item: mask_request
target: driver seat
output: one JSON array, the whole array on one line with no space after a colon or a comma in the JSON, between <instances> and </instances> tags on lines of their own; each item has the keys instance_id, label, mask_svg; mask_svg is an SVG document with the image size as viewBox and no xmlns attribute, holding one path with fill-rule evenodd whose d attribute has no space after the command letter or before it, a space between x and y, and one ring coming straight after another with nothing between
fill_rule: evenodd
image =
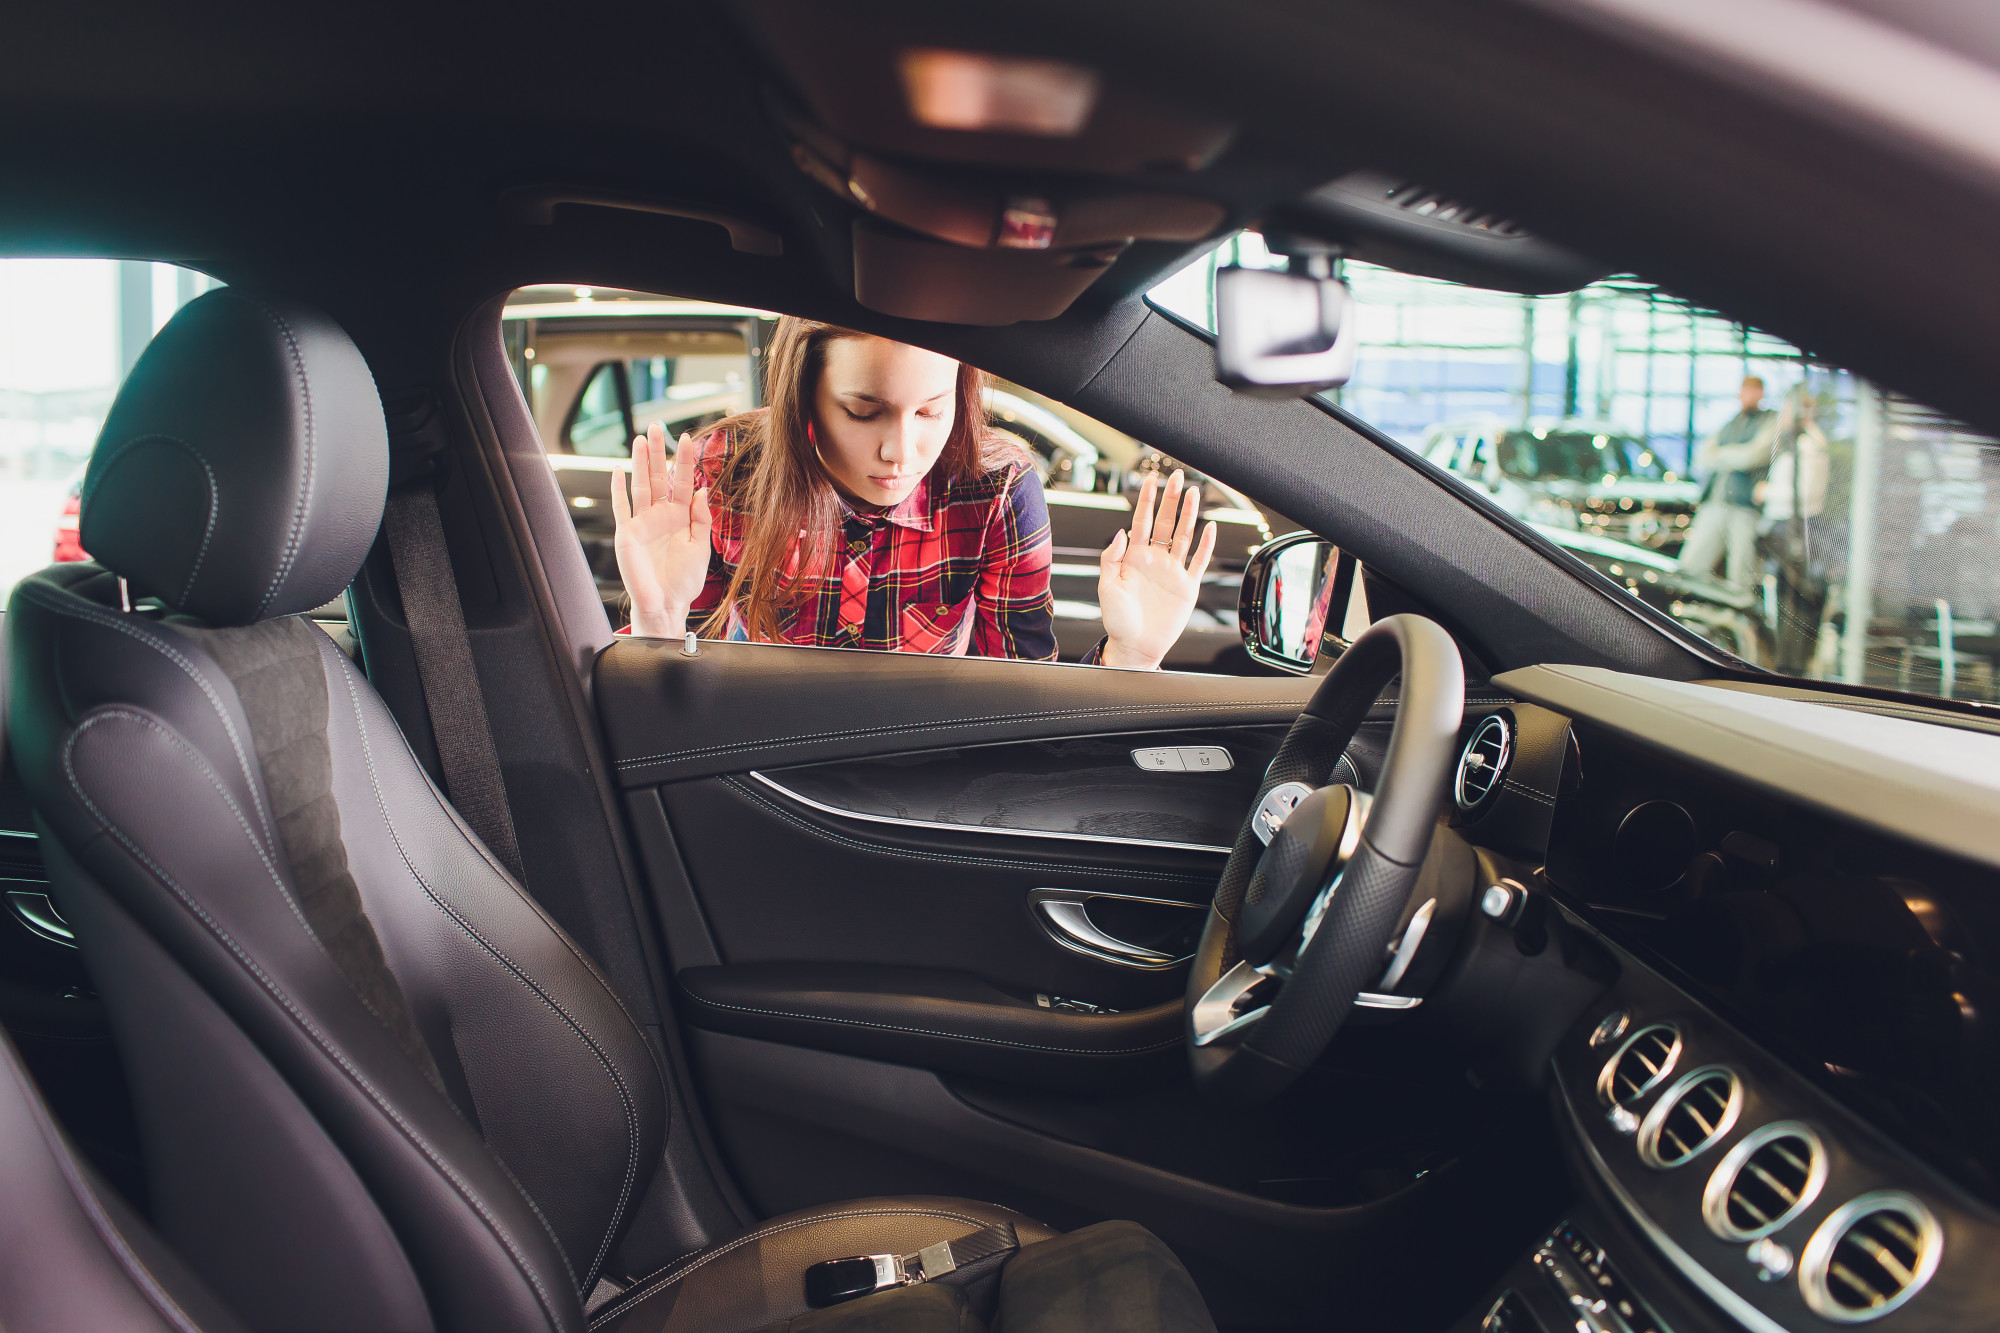
<instances>
[{"instance_id":1,"label":"driver seat","mask_svg":"<svg viewBox=\"0 0 2000 1333\"><path fill-rule=\"evenodd\" d=\"M495 860L428 779L368 681L304 612L342 593L381 526L389 464L383 411L366 363L341 328L314 310L225 288L186 305L157 336L121 389L96 446L82 493L81 540L99 563L54 566L18 585L9 612L12 742L33 803L52 886L110 1013L140 1119L155 1226L224 1302L256 1329L661 1331L823 1327L836 1314L924 1291L883 1328L961 1327L1003 1305L1010 1333L1089 1327L1214 1328L1185 1270L1142 1228L1113 1222L1065 1237L1003 1207L953 1198L904 1197L835 1204L779 1217L651 1272L607 1274L607 1265L662 1160L670 1110L661 1061L595 965ZM806 1316L804 1269L822 1259L915 1250L1010 1224L1022 1248L984 1289L908 1288Z\"/></svg>"}]
</instances>

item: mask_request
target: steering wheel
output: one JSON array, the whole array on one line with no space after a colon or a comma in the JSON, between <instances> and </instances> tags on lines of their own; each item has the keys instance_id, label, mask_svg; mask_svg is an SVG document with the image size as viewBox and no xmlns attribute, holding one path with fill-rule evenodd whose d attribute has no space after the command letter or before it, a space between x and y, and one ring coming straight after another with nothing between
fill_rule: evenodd
<instances>
[{"instance_id":1,"label":"steering wheel","mask_svg":"<svg viewBox=\"0 0 2000 1333\"><path fill-rule=\"evenodd\" d=\"M1453 768L1464 705L1463 667L1451 635L1427 618L1406 614L1384 618L1355 640L1325 677L1278 749L1223 872L1190 972L1186 1026L1187 1047L1197 1087L1219 1100L1252 1105L1275 1097L1320 1056L1347 1020L1360 991L1383 982L1389 940L1418 878ZM1402 682L1393 732L1374 798L1347 785L1326 785L1374 700L1400 671ZM1400 953L1387 966L1397 977L1410 960Z\"/></svg>"}]
</instances>

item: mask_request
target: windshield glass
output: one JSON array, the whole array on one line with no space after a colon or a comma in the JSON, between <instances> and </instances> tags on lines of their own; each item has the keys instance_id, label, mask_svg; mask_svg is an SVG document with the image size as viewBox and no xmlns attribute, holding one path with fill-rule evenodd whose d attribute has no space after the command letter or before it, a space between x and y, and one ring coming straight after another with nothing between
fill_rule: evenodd
<instances>
[{"instance_id":1,"label":"windshield glass","mask_svg":"<svg viewBox=\"0 0 2000 1333\"><path fill-rule=\"evenodd\" d=\"M1615 277L1567 294L1531 297L1495 292L1346 260L1339 268L1355 294L1359 353L1351 381L1323 398L1479 492L1627 590L1725 650L1772 671L1943 697L2000 703L2000 441L1765 334L1631 277ZM1153 305L1213 332L1213 274L1219 266L1282 267L1254 233L1243 233L1153 290Z\"/></svg>"}]
</instances>

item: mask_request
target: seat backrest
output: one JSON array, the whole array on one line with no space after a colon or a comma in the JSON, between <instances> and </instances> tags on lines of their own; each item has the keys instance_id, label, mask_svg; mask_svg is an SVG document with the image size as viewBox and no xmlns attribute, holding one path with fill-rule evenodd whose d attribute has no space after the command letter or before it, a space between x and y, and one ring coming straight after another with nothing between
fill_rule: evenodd
<instances>
[{"instance_id":1,"label":"seat backrest","mask_svg":"<svg viewBox=\"0 0 2000 1333\"><path fill-rule=\"evenodd\" d=\"M581 1305L660 1158L666 1115L663 1077L654 1052L591 962L500 867L430 782L367 681L303 613L350 583L380 525L388 462L382 410L365 362L338 326L313 311L224 288L187 305L157 336L118 394L85 478L80 536L101 563L56 566L19 584L9 614L12 750L36 810L54 892L106 1002L135 1095L156 1225L201 1276L253 1326L504 1330L582 1327ZM123 611L119 576L140 603Z\"/></svg>"},{"instance_id":2,"label":"seat backrest","mask_svg":"<svg viewBox=\"0 0 2000 1333\"><path fill-rule=\"evenodd\" d=\"M0 1033L0 1199L7 1201L0 1209L0 1327L12 1333L64 1333L81 1328L103 1333L240 1333L243 1327L184 1267L112 1189L106 1187L51 1118L10 1040Z\"/></svg>"}]
</instances>

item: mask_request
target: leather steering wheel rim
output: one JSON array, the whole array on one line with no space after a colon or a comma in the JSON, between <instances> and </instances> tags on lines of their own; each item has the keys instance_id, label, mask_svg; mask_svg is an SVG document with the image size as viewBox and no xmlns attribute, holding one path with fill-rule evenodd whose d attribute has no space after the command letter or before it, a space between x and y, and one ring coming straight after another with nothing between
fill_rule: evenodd
<instances>
[{"instance_id":1,"label":"leather steering wheel rim","mask_svg":"<svg viewBox=\"0 0 2000 1333\"><path fill-rule=\"evenodd\" d=\"M1422 868L1455 759L1464 706L1463 666L1455 643L1444 629L1426 617L1406 614L1383 618L1353 642L1322 681L1271 763L1225 867L1190 971L1185 1032L1194 1080L1205 1094L1234 1104L1256 1104L1273 1098L1317 1060L1349 1017L1356 995L1381 970L1387 941ZM1252 823L1269 791L1292 781L1323 787L1383 688L1400 674L1402 683L1388 754L1357 847L1341 871L1338 890L1267 1012L1230 1044L1203 1045L1196 1024L1197 1002L1244 957L1236 933L1246 891L1265 851Z\"/></svg>"}]
</instances>

